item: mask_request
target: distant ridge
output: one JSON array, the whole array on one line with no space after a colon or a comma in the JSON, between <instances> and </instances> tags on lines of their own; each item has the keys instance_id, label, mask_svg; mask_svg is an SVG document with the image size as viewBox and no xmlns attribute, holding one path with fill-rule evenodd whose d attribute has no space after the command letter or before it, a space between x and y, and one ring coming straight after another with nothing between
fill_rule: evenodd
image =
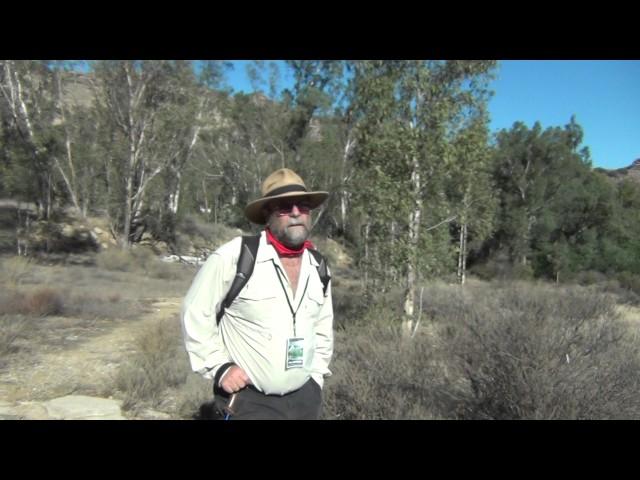
<instances>
[{"instance_id":1,"label":"distant ridge","mask_svg":"<svg viewBox=\"0 0 640 480\"><path fill-rule=\"evenodd\" d=\"M622 168L609 170L610 169L597 168L594 170L603 174L617 182L619 182L625 179L631 180L640 184L640 158L637 158L631 165Z\"/></svg>"}]
</instances>

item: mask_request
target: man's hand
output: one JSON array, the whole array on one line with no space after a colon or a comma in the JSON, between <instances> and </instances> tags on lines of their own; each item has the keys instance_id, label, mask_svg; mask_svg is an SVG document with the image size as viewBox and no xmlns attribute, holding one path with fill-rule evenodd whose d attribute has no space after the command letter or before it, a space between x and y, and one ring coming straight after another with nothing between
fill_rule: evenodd
<instances>
[{"instance_id":1,"label":"man's hand","mask_svg":"<svg viewBox=\"0 0 640 480\"><path fill-rule=\"evenodd\" d=\"M242 368L236 365L232 365L224 375L220 383L221 387L228 393L231 394L236 392L244 388L251 383L250 379Z\"/></svg>"}]
</instances>

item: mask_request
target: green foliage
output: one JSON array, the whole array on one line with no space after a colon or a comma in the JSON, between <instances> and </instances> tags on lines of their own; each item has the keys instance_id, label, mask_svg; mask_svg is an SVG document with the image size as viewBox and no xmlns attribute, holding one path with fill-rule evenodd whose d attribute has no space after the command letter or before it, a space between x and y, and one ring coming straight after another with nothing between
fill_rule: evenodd
<instances>
[{"instance_id":1,"label":"green foliage","mask_svg":"<svg viewBox=\"0 0 640 480\"><path fill-rule=\"evenodd\" d=\"M477 235L487 236L491 226L480 228L482 215L471 209L473 200L470 189L472 185L483 185L465 163L479 172L486 157L486 121L482 121L486 96L485 85L493 63L485 62L357 61L354 67L354 115L359 119L356 151L354 157L357 174L352 184L358 220L366 230L366 252L360 251L362 263L376 275L398 280L416 269L424 276L442 271L444 265L452 263L451 238L436 228L447 231L446 224L454 218L457 210L462 218L478 218ZM478 188L475 200L480 200L489 187ZM469 127L466 131L458 129L461 122Z\"/></svg>"},{"instance_id":2,"label":"green foliage","mask_svg":"<svg viewBox=\"0 0 640 480\"><path fill-rule=\"evenodd\" d=\"M592 168L589 150L581 146L584 134L575 117L562 127L525 126L521 121L498 133L491 145L488 136L488 87L495 61L346 61L293 60L286 62L295 82L290 90L277 92L276 81L282 72L272 63L257 61L248 68L256 93L232 95L223 86L228 62L202 61L197 69L191 61L89 61L89 73L78 73L69 61L2 61L0 81L7 92L21 92L21 96L3 96L0 100L0 195L35 203L40 219L72 205L86 215L107 215L112 228L137 243L145 232L177 248L190 245L183 233L176 232L185 218L196 214L212 224L254 229L243 216L243 206L260 195L261 182L274 169L285 166L296 170L311 188L331 191L330 199L314 213L314 235L339 237L355 246L355 256L363 277L373 281L408 282L411 271L419 278L452 274L460 260L483 275L531 275L562 281L582 271L640 274L640 186L632 179L615 180ZM23 113L11 99L24 101ZM44 249L55 248L48 235Z\"/></svg>"},{"instance_id":3,"label":"green foliage","mask_svg":"<svg viewBox=\"0 0 640 480\"><path fill-rule=\"evenodd\" d=\"M555 279L570 278L574 272L590 270L609 272L628 270L638 272L636 233L640 225L637 207L638 184L622 183L616 185L599 173L592 171L588 151L578 149L582 136L582 130L573 117L564 128L555 127L542 130L538 123L528 130L522 123L516 123L511 130L498 132L494 152L494 167L493 176L499 197L496 229L493 240L486 245L485 257L495 255L498 250L508 251L511 263L530 265L535 275Z\"/></svg>"}]
</instances>

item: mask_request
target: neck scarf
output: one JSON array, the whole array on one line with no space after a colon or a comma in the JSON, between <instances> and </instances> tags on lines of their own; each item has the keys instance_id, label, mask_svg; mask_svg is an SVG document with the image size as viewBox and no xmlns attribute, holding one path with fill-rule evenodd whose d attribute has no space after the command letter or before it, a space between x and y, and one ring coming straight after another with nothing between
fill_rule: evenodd
<instances>
[{"instance_id":1,"label":"neck scarf","mask_svg":"<svg viewBox=\"0 0 640 480\"><path fill-rule=\"evenodd\" d=\"M299 249L292 249L286 246L277 240L268 227L266 230L267 242L272 245L276 250L279 256L292 257L298 256L302 254L306 248L316 249L311 241L306 240Z\"/></svg>"}]
</instances>

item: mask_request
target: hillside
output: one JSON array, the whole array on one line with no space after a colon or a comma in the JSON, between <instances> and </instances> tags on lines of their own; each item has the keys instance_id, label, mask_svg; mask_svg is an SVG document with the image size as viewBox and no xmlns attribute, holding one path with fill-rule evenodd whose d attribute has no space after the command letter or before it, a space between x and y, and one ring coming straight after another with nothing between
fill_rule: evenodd
<instances>
[{"instance_id":1,"label":"hillside","mask_svg":"<svg viewBox=\"0 0 640 480\"><path fill-rule=\"evenodd\" d=\"M640 184L640 158L635 160L632 164L627 167L616 169L611 170L600 168L593 169L597 172L601 173L605 175L616 183L618 183L626 179L633 181Z\"/></svg>"}]
</instances>

